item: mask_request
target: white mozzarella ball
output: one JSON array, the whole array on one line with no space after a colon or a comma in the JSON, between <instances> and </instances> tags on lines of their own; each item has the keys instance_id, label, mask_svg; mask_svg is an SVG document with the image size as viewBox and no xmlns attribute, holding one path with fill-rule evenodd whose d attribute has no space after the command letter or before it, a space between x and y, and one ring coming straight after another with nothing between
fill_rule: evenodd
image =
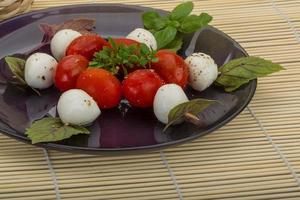
<instances>
[{"instance_id":1,"label":"white mozzarella ball","mask_svg":"<svg viewBox=\"0 0 300 200\"><path fill-rule=\"evenodd\" d=\"M185 60L189 68L189 85L194 89L198 91L202 91L209 87L217 78L218 74L218 68L216 64L212 58L210 56L203 53L193 53L192 55L188 56Z\"/></svg>"},{"instance_id":2,"label":"white mozzarella ball","mask_svg":"<svg viewBox=\"0 0 300 200\"><path fill-rule=\"evenodd\" d=\"M82 125L87 125L93 122L101 113L101 112L97 104L93 99L92 97L82 90L78 89L72 89L63 93L60 97L57 106L57 110L60 117L63 122L67 124Z\"/></svg>"},{"instance_id":3,"label":"white mozzarella ball","mask_svg":"<svg viewBox=\"0 0 300 200\"><path fill-rule=\"evenodd\" d=\"M168 123L168 115L171 109L180 104L188 101L188 99L186 95L181 87L175 84L168 84L161 86L158 90L155 96L153 105L154 113L158 120L163 123L166 124Z\"/></svg>"},{"instance_id":4,"label":"white mozzarella ball","mask_svg":"<svg viewBox=\"0 0 300 200\"><path fill-rule=\"evenodd\" d=\"M60 97L57 104L57 111L60 118L62 122L66 124L83 125L87 125L93 122L101 113L101 112L97 104L92 97L85 92L85 91L78 89L72 89L63 93Z\"/></svg>"},{"instance_id":5,"label":"white mozzarella ball","mask_svg":"<svg viewBox=\"0 0 300 200\"><path fill-rule=\"evenodd\" d=\"M51 52L54 57L58 60L65 56L67 47L68 47L71 42L76 38L82 35L78 32L70 29L64 29L59 31L53 36L53 37L50 44Z\"/></svg>"},{"instance_id":6,"label":"white mozzarella ball","mask_svg":"<svg viewBox=\"0 0 300 200\"><path fill-rule=\"evenodd\" d=\"M30 86L34 88L40 89L44 89L49 87L53 84L53 80L55 72L57 65L57 61L51 56L47 54L43 53L34 53L27 59L25 65L24 76L26 83Z\"/></svg>"},{"instance_id":7,"label":"white mozzarella ball","mask_svg":"<svg viewBox=\"0 0 300 200\"><path fill-rule=\"evenodd\" d=\"M126 38L134 40L138 42L143 43L154 50L157 50L157 43L155 38L153 34L149 31L145 29L141 28L138 28L132 31L132 32L128 34Z\"/></svg>"}]
</instances>

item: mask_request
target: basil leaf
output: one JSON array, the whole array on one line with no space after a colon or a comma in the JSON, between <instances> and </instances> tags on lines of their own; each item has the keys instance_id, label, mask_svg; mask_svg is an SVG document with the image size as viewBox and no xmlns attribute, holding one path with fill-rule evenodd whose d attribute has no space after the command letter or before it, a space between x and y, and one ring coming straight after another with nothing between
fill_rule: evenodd
<instances>
[{"instance_id":1,"label":"basil leaf","mask_svg":"<svg viewBox=\"0 0 300 200\"><path fill-rule=\"evenodd\" d=\"M27 84L24 77L25 64L26 62L25 60L20 58L8 56L5 57L5 62L6 62L11 72L12 72L14 81L13 81L10 83L17 85L19 89L24 90L27 88L29 88L33 91L38 95L41 96L41 94L37 89L33 88L28 85Z\"/></svg>"},{"instance_id":2,"label":"basil leaf","mask_svg":"<svg viewBox=\"0 0 300 200\"><path fill-rule=\"evenodd\" d=\"M170 43L175 37L177 32L177 29L171 26L167 26L167 27L155 33L154 35L157 42L157 48L160 49L164 47Z\"/></svg>"},{"instance_id":3,"label":"basil leaf","mask_svg":"<svg viewBox=\"0 0 300 200\"><path fill-rule=\"evenodd\" d=\"M73 19L72 18L59 24L53 24L41 23L39 26L40 30L44 33L43 45L44 44L51 41L52 37L59 31L65 29L71 29L75 31L77 31L84 35L89 34L90 34L94 27L96 23L96 21L95 19L83 18L79 18Z\"/></svg>"},{"instance_id":4,"label":"basil leaf","mask_svg":"<svg viewBox=\"0 0 300 200\"><path fill-rule=\"evenodd\" d=\"M136 44L129 45L121 44L117 44L113 39L109 38L108 40L110 44L111 48L105 47L100 51L95 53L93 60L89 62L89 67L102 68L107 70L114 74L121 75L122 71L124 76L126 76L129 69L135 66L141 66L145 68L149 62L150 63L155 56L156 52L151 49L144 44L140 44L138 47Z\"/></svg>"},{"instance_id":5,"label":"basil leaf","mask_svg":"<svg viewBox=\"0 0 300 200\"><path fill-rule=\"evenodd\" d=\"M147 12L142 15L142 18L144 26L147 29L160 30L164 28L166 25L166 19L162 18L158 13L151 11L149 12Z\"/></svg>"},{"instance_id":6,"label":"basil leaf","mask_svg":"<svg viewBox=\"0 0 300 200\"><path fill-rule=\"evenodd\" d=\"M162 17L154 11L147 12L143 14L142 19L143 19L144 27L150 31L155 37L157 41L158 50L164 48L166 48L176 52L181 48L182 44L182 40L176 39L175 37L184 33L191 33L207 25L212 19L212 17L206 13L202 13L200 16L194 15L190 15L193 9L194 5L190 0L189 2L185 2L180 4L173 9L169 15Z\"/></svg>"},{"instance_id":7,"label":"basil leaf","mask_svg":"<svg viewBox=\"0 0 300 200\"><path fill-rule=\"evenodd\" d=\"M196 115L203 111L205 109L212 104L216 102L217 101L199 98L198 99L194 99L184 103L178 105L171 109L171 110L168 115L168 124L165 126L164 131L169 127L176 122L180 121L185 118L185 114L190 113L188 114Z\"/></svg>"},{"instance_id":8,"label":"basil leaf","mask_svg":"<svg viewBox=\"0 0 300 200\"><path fill-rule=\"evenodd\" d=\"M185 17L189 15L192 11L194 6L193 2L189 1L189 2L182 3L175 7L171 12L169 17L171 18L169 19L176 20L180 20Z\"/></svg>"},{"instance_id":9,"label":"basil leaf","mask_svg":"<svg viewBox=\"0 0 300 200\"><path fill-rule=\"evenodd\" d=\"M230 61L226 64L219 68L220 75L215 82L218 86L219 85L223 86L226 92L231 92L237 89L242 85L249 82L249 81L257 78L266 76L270 74L284 69L281 65L272 62L258 57L244 57L236 59Z\"/></svg>"},{"instance_id":10,"label":"basil leaf","mask_svg":"<svg viewBox=\"0 0 300 200\"><path fill-rule=\"evenodd\" d=\"M153 57L151 60L151 62L158 62L160 60L156 57Z\"/></svg>"},{"instance_id":11,"label":"basil leaf","mask_svg":"<svg viewBox=\"0 0 300 200\"><path fill-rule=\"evenodd\" d=\"M206 13L202 13L202 14L198 16L196 15L192 15L185 17L181 24L180 31L184 33L190 33L194 32L203 27L207 25L212 19L212 17Z\"/></svg>"},{"instance_id":12,"label":"basil leaf","mask_svg":"<svg viewBox=\"0 0 300 200\"><path fill-rule=\"evenodd\" d=\"M181 49L183 43L182 38L182 36L176 36L175 39L166 46L163 48L176 52L180 49Z\"/></svg>"},{"instance_id":13,"label":"basil leaf","mask_svg":"<svg viewBox=\"0 0 300 200\"><path fill-rule=\"evenodd\" d=\"M170 19L168 22L167 20L167 25L170 26L177 28L179 28L181 25L179 21L173 20L171 21Z\"/></svg>"},{"instance_id":14,"label":"basil leaf","mask_svg":"<svg viewBox=\"0 0 300 200\"><path fill-rule=\"evenodd\" d=\"M31 127L26 130L25 134L32 140L32 144L38 143L41 142L49 142L58 141L71 137L72 135L83 134L90 134L89 130L84 127L75 125L67 125L63 124L59 118L56 118L48 117L34 122L31 126Z\"/></svg>"},{"instance_id":15,"label":"basil leaf","mask_svg":"<svg viewBox=\"0 0 300 200\"><path fill-rule=\"evenodd\" d=\"M140 45L140 51L142 55L146 55L150 53L150 51L147 45L146 45L142 43Z\"/></svg>"},{"instance_id":16,"label":"basil leaf","mask_svg":"<svg viewBox=\"0 0 300 200\"><path fill-rule=\"evenodd\" d=\"M114 40L110 37L109 36L108 41L111 45L113 47L111 48L117 51L118 48Z\"/></svg>"},{"instance_id":17,"label":"basil leaf","mask_svg":"<svg viewBox=\"0 0 300 200\"><path fill-rule=\"evenodd\" d=\"M22 59L16 57L6 56L5 58L5 62L6 62L9 68L13 74L13 75L18 83L22 85L26 85L26 83L24 79L24 75L25 61L26 60Z\"/></svg>"},{"instance_id":18,"label":"basil leaf","mask_svg":"<svg viewBox=\"0 0 300 200\"><path fill-rule=\"evenodd\" d=\"M207 13L203 12L205 13L201 13L199 16L199 17L202 21L203 22L203 26L205 26L210 22L212 21L213 17Z\"/></svg>"}]
</instances>

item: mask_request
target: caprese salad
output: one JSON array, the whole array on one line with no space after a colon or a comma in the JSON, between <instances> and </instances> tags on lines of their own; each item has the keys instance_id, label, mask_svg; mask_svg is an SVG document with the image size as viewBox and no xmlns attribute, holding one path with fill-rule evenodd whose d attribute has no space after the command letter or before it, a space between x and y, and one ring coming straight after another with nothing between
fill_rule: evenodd
<instances>
[{"instance_id":1,"label":"caprese salad","mask_svg":"<svg viewBox=\"0 0 300 200\"><path fill-rule=\"evenodd\" d=\"M7 56L6 60L16 79L13 83L39 91L54 86L61 92L57 105L58 118L47 117L34 122L31 127L27 129L26 133L33 143L55 141L64 139L76 134L83 133L88 134L88 130L84 127L89 125L101 115L101 110L117 107L122 99L127 100L130 106L142 109L152 107L155 115L161 123L166 124L166 128L173 124L181 123L186 120L195 123L196 115L215 101L204 99L197 99L189 100L185 92L185 87L191 87L195 90L202 91L214 84L223 88L228 92L232 92L251 80L283 69L280 65L255 57L246 57L233 60L218 68L214 60L210 56L200 52L196 52L190 55L185 59L176 53L182 46L182 39L184 34L194 32L205 26L211 21L212 17L205 13L198 15L190 15L193 8L193 2L186 2L177 6L169 15L161 16L154 11L146 12L141 16L145 27L138 27L126 36L119 38L104 38L98 34L86 31L80 32L78 28L70 28L63 26L51 36L50 46L51 54L37 52L32 54L25 60ZM40 132L57 134L57 137L42 137Z\"/></svg>"}]
</instances>

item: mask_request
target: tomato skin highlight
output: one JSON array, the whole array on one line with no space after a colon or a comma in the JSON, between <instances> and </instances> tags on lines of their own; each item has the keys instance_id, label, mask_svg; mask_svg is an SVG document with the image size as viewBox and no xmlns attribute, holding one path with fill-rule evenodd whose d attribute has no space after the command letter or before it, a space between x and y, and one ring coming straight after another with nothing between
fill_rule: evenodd
<instances>
[{"instance_id":1,"label":"tomato skin highlight","mask_svg":"<svg viewBox=\"0 0 300 200\"><path fill-rule=\"evenodd\" d=\"M90 60L93 58L94 53L99 51L103 49L104 46L108 46L108 42L104 39L97 35L82 35L73 40L66 50L66 55L78 55L78 54L83 56Z\"/></svg>"},{"instance_id":2,"label":"tomato skin highlight","mask_svg":"<svg viewBox=\"0 0 300 200\"><path fill-rule=\"evenodd\" d=\"M61 91L63 92L72 89L76 88L76 85L77 79L82 72L88 67L89 61L84 57L80 55L70 55L62 58L58 64L56 70L54 79L54 83L57 88Z\"/></svg>"},{"instance_id":3,"label":"tomato skin highlight","mask_svg":"<svg viewBox=\"0 0 300 200\"><path fill-rule=\"evenodd\" d=\"M101 109L106 109L116 107L119 103L121 99L122 95L122 90L120 81L112 74L110 72L103 69L93 68L88 68L88 69L81 73L78 79L77 78L77 83L76 87L83 90L93 97L93 98Z\"/></svg>"},{"instance_id":4,"label":"tomato skin highlight","mask_svg":"<svg viewBox=\"0 0 300 200\"><path fill-rule=\"evenodd\" d=\"M113 40L116 44L121 45L119 44L123 44L127 46L133 45L137 45L137 47L140 43L134 40L125 38L113 38ZM109 46L111 47L110 43Z\"/></svg>"},{"instance_id":5,"label":"tomato skin highlight","mask_svg":"<svg viewBox=\"0 0 300 200\"><path fill-rule=\"evenodd\" d=\"M147 69L141 69L135 71L131 73L124 79L123 84L123 88L122 86L124 96L129 102L132 106L136 107L147 108L145 107L150 107L153 105L154 97L157 91L164 83L163 79L153 70Z\"/></svg>"},{"instance_id":6,"label":"tomato skin highlight","mask_svg":"<svg viewBox=\"0 0 300 200\"><path fill-rule=\"evenodd\" d=\"M169 50L159 50L156 54L157 59L158 57L158 62L155 62L151 63L153 69L168 83L174 83L179 85L183 88L187 85L188 81L188 75L189 75L188 71L188 67L183 58L182 58L174 52L173 52Z\"/></svg>"}]
</instances>

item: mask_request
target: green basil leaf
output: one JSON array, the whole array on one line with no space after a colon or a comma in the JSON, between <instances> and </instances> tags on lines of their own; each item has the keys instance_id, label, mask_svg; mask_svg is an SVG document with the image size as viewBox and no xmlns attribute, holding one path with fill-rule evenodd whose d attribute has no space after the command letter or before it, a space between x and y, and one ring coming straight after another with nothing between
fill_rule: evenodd
<instances>
[{"instance_id":1,"label":"green basil leaf","mask_svg":"<svg viewBox=\"0 0 300 200\"><path fill-rule=\"evenodd\" d=\"M72 125L67 125L63 124L59 118L56 118L48 117L34 122L31 126L31 127L26 130L25 134L32 140L32 144L38 143L41 142L51 142L58 141L71 137L72 135L83 134L89 134L90 132L89 130L82 126Z\"/></svg>"},{"instance_id":2,"label":"green basil leaf","mask_svg":"<svg viewBox=\"0 0 300 200\"><path fill-rule=\"evenodd\" d=\"M9 68L17 80L21 85L27 85L24 79L24 77L25 61L26 60L15 57L7 56L5 58L5 62L6 62Z\"/></svg>"},{"instance_id":3,"label":"green basil leaf","mask_svg":"<svg viewBox=\"0 0 300 200\"><path fill-rule=\"evenodd\" d=\"M143 43L141 43L140 46L140 50L142 55L146 55L150 53L150 50L148 46Z\"/></svg>"},{"instance_id":4,"label":"green basil leaf","mask_svg":"<svg viewBox=\"0 0 300 200\"><path fill-rule=\"evenodd\" d=\"M140 58L139 62L141 66L145 66L149 61L145 58L143 57L141 58Z\"/></svg>"},{"instance_id":5,"label":"green basil leaf","mask_svg":"<svg viewBox=\"0 0 300 200\"><path fill-rule=\"evenodd\" d=\"M173 41L172 41L166 46L163 48L176 52L180 49L181 49L183 43L182 39L183 40L181 35L177 35Z\"/></svg>"},{"instance_id":6,"label":"green basil leaf","mask_svg":"<svg viewBox=\"0 0 300 200\"><path fill-rule=\"evenodd\" d=\"M202 13L202 14L198 16L196 15L192 15L185 17L183 21L182 22L181 26L179 30L184 33L190 33L194 32L203 27L207 25L212 19L212 17L206 13Z\"/></svg>"},{"instance_id":7,"label":"green basil leaf","mask_svg":"<svg viewBox=\"0 0 300 200\"><path fill-rule=\"evenodd\" d=\"M215 100L211 100L199 98L198 99L194 99L184 103L178 105L171 109L171 110L168 115L168 124L165 126L164 131L169 127L176 122L180 121L183 119L184 119L186 113L193 114L191 115L196 115L203 111L205 109L212 104L216 102Z\"/></svg>"},{"instance_id":8,"label":"green basil leaf","mask_svg":"<svg viewBox=\"0 0 300 200\"><path fill-rule=\"evenodd\" d=\"M176 20L180 20L185 17L189 15L192 11L194 6L193 2L189 1L190 2L185 2L180 4L174 8L171 12L169 17L171 18L169 19Z\"/></svg>"},{"instance_id":9,"label":"green basil leaf","mask_svg":"<svg viewBox=\"0 0 300 200\"><path fill-rule=\"evenodd\" d=\"M29 88L33 91L38 95L41 96L41 94L38 90L27 85L27 84L24 77L24 72L26 60L15 57L7 56L5 58L5 62L6 62L9 68L13 74L13 79L14 77L15 81L11 82L16 85L21 89L24 90L27 88Z\"/></svg>"},{"instance_id":10,"label":"green basil leaf","mask_svg":"<svg viewBox=\"0 0 300 200\"><path fill-rule=\"evenodd\" d=\"M202 21L203 25L201 26L205 26L209 24L208 23L212 21L213 17L207 13L203 12L205 13L201 13L199 16L199 17Z\"/></svg>"},{"instance_id":11,"label":"green basil leaf","mask_svg":"<svg viewBox=\"0 0 300 200\"><path fill-rule=\"evenodd\" d=\"M175 20L170 20L168 21L167 22L167 26L171 26L177 28L179 28L181 25L179 21Z\"/></svg>"},{"instance_id":12,"label":"green basil leaf","mask_svg":"<svg viewBox=\"0 0 300 200\"><path fill-rule=\"evenodd\" d=\"M160 60L156 57L153 57L151 60L151 62L158 62Z\"/></svg>"},{"instance_id":13,"label":"green basil leaf","mask_svg":"<svg viewBox=\"0 0 300 200\"><path fill-rule=\"evenodd\" d=\"M198 16L196 15L190 15L193 9L194 5L190 0L189 2L185 2L180 4L174 8L168 16L162 17L157 13L153 11L148 12L144 13L142 17L143 19L144 27L150 31L155 37L157 41L158 50L164 48L166 48L176 52L181 48L182 44L182 38L180 42L179 39L173 39L177 36L186 33L192 33L205 26L212 20L212 17L206 13L203 13Z\"/></svg>"},{"instance_id":14,"label":"green basil leaf","mask_svg":"<svg viewBox=\"0 0 300 200\"><path fill-rule=\"evenodd\" d=\"M160 49L164 48L166 46L175 38L177 31L177 29L171 26L167 26L167 27L155 33L154 35L157 42L157 48Z\"/></svg>"},{"instance_id":15,"label":"green basil leaf","mask_svg":"<svg viewBox=\"0 0 300 200\"><path fill-rule=\"evenodd\" d=\"M131 55L129 58L129 60L133 63L137 63L139 59L140 58L136 55Z\"/></svg>"},{"instance_id":16,"label":"green basil leaf","mask_svg":"<svg viewBox=\"0 0 300 200\"><path fill-rule=\"evenodd\" d=\"M215 82L218 86L219 85L223 86L226 92L231 92L237 89L242 85L249 82L249 81L257 78L266 76L270 74L285 69L280 65L272 62L258 57L243 57L236 59L230 61L226 64L219 68L219 72L220 74Z\"/></svg>"},{"instance_id":17,"label":"green basil leaf","mask_svg":"<svg viewBox=\"0 0 300 200\"><path fill-rule=\"evenodd\" d=\"M145 67L149 63L150 63L156 52L152 50L144 44L140 44L139 46L135 45L136 44L130 45L118 44L109 37L109 42L113 48L108 48L104 47L103 49L96 53L93 59L89 64L90 67L103 68L115 74L122 75L118 73L123 72L123 75L126 76L129 69L134 67L132 66L140 66Z\"/></svg>"},{"instance_id":18,"label":"green basil leaf","mask_svg":"<svg viewBox=\"0 0 300 200\"><path fill-rule=\"evenodd\" d=\"M159 14L153 11L151 11L144 13L142 16L143 23L145 28L148 29L159 30L163 29L166 25L166 19L162 18Z\"/></svg>"},{"instance_id":19,"label":"green basil leaf","mask_svg":"<svg viewBox=\"0 0 300 200\"><path fill-rule=\"evenodd\" d=\"M96 61L90 61L89 64L90 67L94 67L99 65L100 64Z\"/></svg>"},{"instance_id":20,"label":"green basil leaf","mask_svg":"<svg viewBox=\"0 0 300 200\"><path fill-rule=\"evenodd\" d=\"M117 50L118 48L118 47L114 40L110 37L109 36L108 40L112 47L112 49ZM120 44L120 46L121 46L121 45Z\"/></svg>"}]
</instances>

